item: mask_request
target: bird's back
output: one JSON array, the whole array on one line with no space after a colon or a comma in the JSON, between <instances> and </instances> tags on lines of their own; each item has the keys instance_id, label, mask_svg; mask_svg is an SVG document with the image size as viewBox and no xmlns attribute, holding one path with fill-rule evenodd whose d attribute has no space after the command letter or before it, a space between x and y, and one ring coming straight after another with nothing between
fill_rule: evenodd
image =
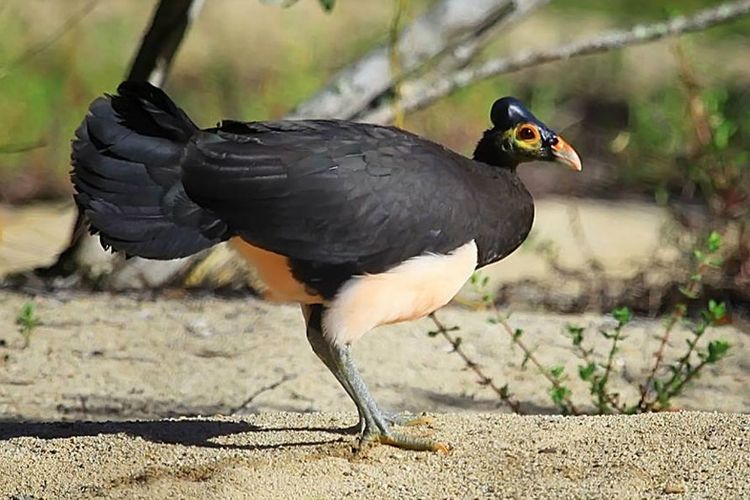
<instances>
[{"instance_id":1,"label":"bird's back","mask_svg":"<svg viewBox=\"0 0 750 500\"><path fill-rule=\"evenodd\" d=\"M190 198L215 214L244 239L267 250L284 254L303 267L341 266L353 273L377 273L409 258L426 253L447 253L464 243L479 227L475 162L434 143L395 128L332 120L226 123L219 127L200 132L190 141L183 162L183 183Z\"/></svg>"}]
</instances>

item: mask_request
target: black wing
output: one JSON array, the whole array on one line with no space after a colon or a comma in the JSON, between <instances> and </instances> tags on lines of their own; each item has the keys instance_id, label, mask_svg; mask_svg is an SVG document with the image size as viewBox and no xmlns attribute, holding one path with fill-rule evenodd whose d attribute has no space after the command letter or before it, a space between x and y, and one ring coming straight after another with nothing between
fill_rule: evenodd
<instances>
[{"instance_id":1,"label":"black wing","mask_svg":"<svg viewBox=\"0 0 750 500\"><path fill-rule=\"evenodd\" d=\"M471 160L417 136L394 128L340 121L322 120L243 123L226 121L218 128L199 132L190 142L183 164L183 183L190 198L213 212L244 239L258 246L313 266L340 266L345 274L381 272L409 258L426 252L445 253L470 240L476 232L477 204L466 181Z\"/></svg>"}]
</instances>

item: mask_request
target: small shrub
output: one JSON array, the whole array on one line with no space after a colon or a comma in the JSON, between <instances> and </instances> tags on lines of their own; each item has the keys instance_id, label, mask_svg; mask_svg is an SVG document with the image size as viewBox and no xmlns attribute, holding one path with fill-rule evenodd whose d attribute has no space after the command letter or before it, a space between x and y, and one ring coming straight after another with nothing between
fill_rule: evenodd
<instances>
[{"instance_id":1,"label":"small shrub","mask_svg":"<svg viewBox=\"0 0 750 500\"><path fill-rule=\"evenodd\" d=\"M708 366L716 364L728 355L731 345L725 340L714 340L705 344L701 342L709 327L724 322L727 311L724 303L709 300L694 320L687 316L687 302L678 303L665 320L665 327L652 364L644 381L638 386L640 398L633 402L621 401L620 395L611 389L614 360L622 342L627 340L625 333L634 316L628 307L615 308L611 313L617 325L610 329L602 329L597 333L608 340L608 348L601 354L585 342L589 337L585 328L574 324L568 324L563 333L569 339L573 351L580 360L577 371L578 378L587 384L592 404L597 414L628 414L666 410L671 408L672 399L681 394ZM494 296L486 291L488 280L477 272L469 282L477 288L485 306L491 313L488 322L501 326L511 340L523 353L522 367L530 363L549 385L547 392L554 405L564 414L581 414L572 401L573 392L568 385L569 376L561 364L546 368L523 340L524 330L511 327L508 316L497 310ZM686 301L699 299L704 275L711 268L720 266L721 262L717 255L722 243L721 235L712 231L700 247L693 250L694 268L687 283L680 290ZM460 326L446 327L432 314L437 330L429 332L430 336L441 335L451 343L454 352L460 355L466 365L478 375L480 384L493 388L496 394L516 413L520 413L520 405L506 384L499 387L461 348L461 337L453 336ZM665 359L665 349L676 324L683 324L691 333L684 350L672 361Z\"/></svg>"}]
</instances>

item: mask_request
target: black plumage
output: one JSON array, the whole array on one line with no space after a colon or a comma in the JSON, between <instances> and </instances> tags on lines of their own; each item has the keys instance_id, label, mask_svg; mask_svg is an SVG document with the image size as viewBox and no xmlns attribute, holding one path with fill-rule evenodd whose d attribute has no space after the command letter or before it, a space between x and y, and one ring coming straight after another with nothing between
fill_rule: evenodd
<instances>
[{"instance_id":1,"label":"black plumage","mask_svg":"<svg viewBox=\"0 0 750 500\"><path fill-rule=\"evenodd\" d=\"M227 120L215 128L200 130L158 89L147 84L124 82L118 89L119 95L96 99L73 144L73 180L77 193L76 199L104 244L140 257L168 259L188 255L236 235L254 245L288 257L295 276L324 297L331 297L351 275L380 273L410 258L427 253L445 254L472 240L477 240L480 267L507 255L523 241L533 222L533 202L512 168L502 168L470 159L413 134L395 128L333 120L318 120L241 123Z\"/></svg>"},{"instance_id":2,"label":"black plumage","mask_svg":"<svg viewBox=\"0 0 750 500\"><path fill-rule=\"evenodd\" d=\"M134 255L165 260L185 256L232 238L239 252L255 265L275 298L301 302L309 344L356 404L363 442L374 441L416 450L446 450L445 445L396 433L368 391L350 355L350 343L379 325L422 317L447 303L476 268L498 260L513 251L527 236L533 220L533 201L516 174L517 163L531 159L558 160L580 171L580 160L573 149L512 98L499 99L492 108L493 127L484 133L471 160L421 137L395 128L333 120L250 122L225 121L215 128L200 130L158 89L146 83L122 83L116 95L95 99L74 140L72 160L76 200L104 245Z\"/></svg>"},{"instance_id":3,"label":"black plumage","mask_svg":"<svg viewBox=\"0 0 750 500\"><path fill-rule=\"evenodd\" d=\"M92 231L99 233L104 246L147 258L161 259L187 256L216 244L229 236L226 226L221 220L211 216L187 197L180 181L182 174L180 165L185 151L185 144L199 129L161 91L146 84L124 84L119 87L120 95L100 97L93 102L84 121L77 131L72 147L73 182L76 189L75 199L90 222Z\"/></svg>"}]
</instances>

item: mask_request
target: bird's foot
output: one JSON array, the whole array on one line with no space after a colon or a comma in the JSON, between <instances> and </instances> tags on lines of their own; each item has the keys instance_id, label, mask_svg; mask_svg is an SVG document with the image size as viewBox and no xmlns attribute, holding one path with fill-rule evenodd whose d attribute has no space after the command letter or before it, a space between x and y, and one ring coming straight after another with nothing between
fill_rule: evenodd
<instances>
[{"instance_id":1,"label":"bird's foot","mask_svg":"<svg viewBox=\"0 0 750 500\"><path fill-rule=\"evenodd\" d=\"M427 438L412 436L391 431L387 433L377 432L363 435L360 445L360 449L365 449L374 444L382 444L408 450L419 451L429 451L447 454L451 450L447 444Z\"/></svg>"},{"instance_id":2,"label":"bird's foot","mask_svg":"<svg viewBox=\"0 0 750 500\"><path fill-rule=\"evenodd\" d=\"M371 427L366 426L360 442L360 450L364 450L375 444L382 444L408 450L419 451L429 451L443 453L447 453L451 450L447 444L428 438L408 435L393 431L390 426L380 425ZM406 425L422 425L422 423L412 423ZM412 421L420 419L413 419Z\"/></svg>"}]
</instances>

